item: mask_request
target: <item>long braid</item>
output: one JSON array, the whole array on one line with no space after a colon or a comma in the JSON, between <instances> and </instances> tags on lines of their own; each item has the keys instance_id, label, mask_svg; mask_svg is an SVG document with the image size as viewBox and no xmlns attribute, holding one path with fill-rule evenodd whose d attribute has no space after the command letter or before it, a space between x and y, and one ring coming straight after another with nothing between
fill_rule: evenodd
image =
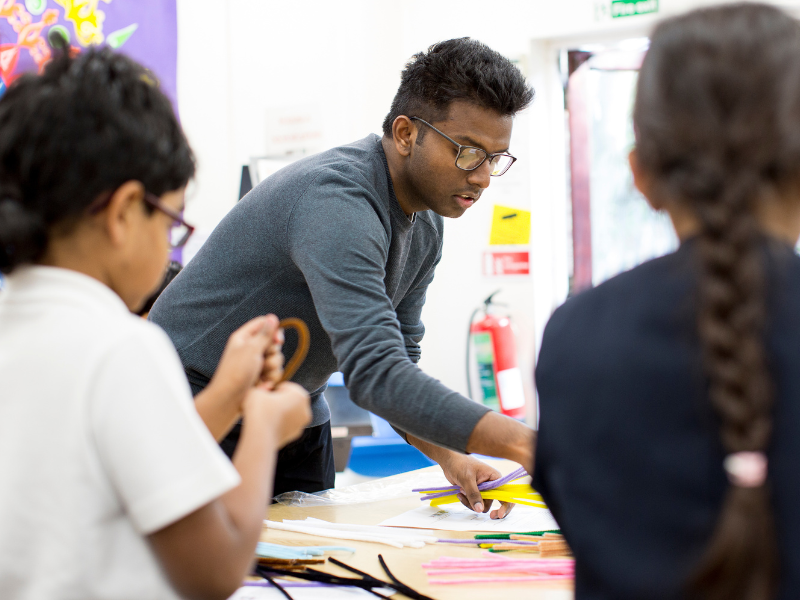
<instances>
[{"instance_id":1,"label":"long braid","mask_svg":"<svg viewBox=\"0 0 800 600\"><path fill-rule=\"evenodd\" d=\"M766 460L772 429L773 385L765 350L767 269L767 245L759 227L759 207L766 201L798 202L785 194L800 183L800 24L784 13L768 5L740 4L698 10L664 22L655 29L639 78L634 114L637 164L653 178L653 196L666 205L672 203L689 209L700 223L695 245L697 264L697 330L708 387L708 398L719 420L719 438L727 457L722 465L732 482L725 492L719 516L702 557L687 583L688 592L710 600L768 600L775 595L778 565L777 543Z\"/></svg>"},{"instance_id":2,"label":"long braid","mask_svg":"<svg viewBox=\"0 0 800 600\"><path fill-rule=\"evenodd\" d=\"M697 242L700 266L699 281L698 329L709 386L709 398L720 419L720 435L723 446L728 453L765 451L770 440L772 392L764 354L764 324L765 320L764 273L759 231L752 206L760 191L759 178L746 172L729 178L721 195L712 202L694 203L703 228ZM719 600L738 598L749 600L765 600L773 596L776 577L777 553L769 490L766 484L756 487L729 486L716 529L693 581L693 587L704 599Z\"/></svg>"}]
</instances>

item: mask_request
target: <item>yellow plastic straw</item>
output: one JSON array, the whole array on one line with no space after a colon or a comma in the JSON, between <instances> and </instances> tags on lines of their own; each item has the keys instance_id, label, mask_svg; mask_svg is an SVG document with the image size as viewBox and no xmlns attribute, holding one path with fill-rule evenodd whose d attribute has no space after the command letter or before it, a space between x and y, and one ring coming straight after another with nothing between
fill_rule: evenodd
<instances>
[{"instance_id":1,"label":"yellow plastic straw","mask_svg":"<svg viewBox=\"0 0 800 600\"><path fill-rule=\"evenodd\" d=\"M541 496L527 484L506 484L493 489L481 492L482 499L491 500L495 500L543 508L547 508ZM456 494L433 499L430 505L435 506L460 502Z\"/></svg>"}]
</instances>

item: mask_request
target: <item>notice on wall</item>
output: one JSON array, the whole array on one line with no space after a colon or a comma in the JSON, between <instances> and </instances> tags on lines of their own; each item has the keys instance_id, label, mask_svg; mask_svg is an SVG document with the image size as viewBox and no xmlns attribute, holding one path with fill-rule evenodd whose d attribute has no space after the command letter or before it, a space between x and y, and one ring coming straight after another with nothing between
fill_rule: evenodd
<instances>
[{"instance_id":1,"label":"notice on wall","mask_svg":"<svg viewBox=\"0 0 800 600\"><path fill-rule=\"evenodd\" d=\"M530 275L530 255L529 251L488 250L484 252L483 269L483 274L487 276L510 275Z\"/></svg>"},{"instance_id":2,"label":"notice on wall","mask_svg":"<svg viewBox=\"0 0 800 600\"><path fill-rule=\"evenodd\" d=\"M301 154L313 152L322 148L324 138L323 123L318 106L307 106L277 107L268 110L266 121L266 141L265 152L267 156L280 156L290 154Z\"/></svg>"},{"instance_id":3,"label":"notice on wall","mask_svg":"<svg viewBox=\"0 0 800 600\"><path fill-rule=\"evenodd\" d=\"M611 17L616 18L653 13L658 12L658 0L612 0L611 5Z\"/></svg>"},{"instance_id":4,"label":"notice on wall","mask_svg":"<svg viewBox=\"0 0 800 600\"><path fill-rule=\"evenodd\" d=\"M527 245L530 241L531 219L531 212L507 206L495 205L493 212L490 235L489 245Z\"/></svg>"}]
</instances>

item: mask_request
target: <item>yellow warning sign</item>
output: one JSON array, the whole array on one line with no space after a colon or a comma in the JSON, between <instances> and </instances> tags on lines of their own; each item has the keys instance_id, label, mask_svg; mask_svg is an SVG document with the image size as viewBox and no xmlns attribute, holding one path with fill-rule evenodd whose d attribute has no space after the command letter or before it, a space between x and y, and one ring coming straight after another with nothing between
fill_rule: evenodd
<instances>
[{"instance_id":1,"label":"yellow warning sign","mask_svg":"<svg viewBox=\"0 0 800 600\"><path fill-rule=\"evenodd\" d=\"M523 210L505 206L494 205L489 245L522 245L529 244L530 240L531 216L530 211Z\"/></svg>"}]
</instances>

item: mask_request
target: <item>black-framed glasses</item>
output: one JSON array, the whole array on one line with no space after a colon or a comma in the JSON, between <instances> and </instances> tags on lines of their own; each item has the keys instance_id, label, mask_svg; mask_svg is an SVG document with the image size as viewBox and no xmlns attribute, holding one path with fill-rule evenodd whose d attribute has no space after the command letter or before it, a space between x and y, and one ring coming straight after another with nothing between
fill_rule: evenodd
<instances>
[{"instance_id":1,"label":"black-framed glasses","mask_svg":"<svg viewBox=\"0 0 800 600\"><path fill-rule=\"evenodd\" d=\"M517 159L513 156L507 153L495 153L491 154L480 148L460 144L432 125L419 117L410 117L411 120L416 120L426 125L455 145L458 149L455 162L455 166L460 169L466 171L471 171L476 169L482 165L487 159L490 161L491 170L490 175L496 177L503 175Z\"/></svg>"},{"instance_id":2,"label":"black-framed glasses","mask_svg":"<svg viewBox=\"0 0 800 600\"><path fill-rule=\"evenodd\" d=\"M194 231L195 228L187 223L179 213L168 208L162 204L160 198L154 194L145 190L143 201L148 205L173 219L173 222L170 230L169 241L171 248L178 248L184 246ZM107 206L116 190L113 190L100 198L90 206L88 210L89 214L96 214L102 210Z\"/></svg>"},{"instance_id":3,"label":"black-framed glasses","mask_svg":"<svg viewBox=\"0 0 800 600\"><path fill-rule=\"evenodd\" d=\"M186 244L186 243L194 231L194 227L190 225L184 220L180 214L164 206L161 202L159 197L146 191L143 200L146 203L157 210L170 217L174 220L170 230L169 242L172 248L179 248Z\"/></svg>"}]
</instances>

